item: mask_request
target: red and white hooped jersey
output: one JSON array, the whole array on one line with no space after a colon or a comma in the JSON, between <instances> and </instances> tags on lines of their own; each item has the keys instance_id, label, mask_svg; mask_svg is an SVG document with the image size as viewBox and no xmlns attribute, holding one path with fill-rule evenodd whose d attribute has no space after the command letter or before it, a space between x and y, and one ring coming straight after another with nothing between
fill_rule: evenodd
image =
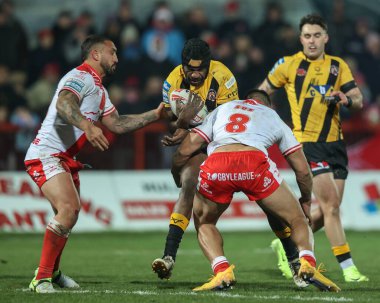
<instances>
[{"instance_id":1,"label":"red and white hooped jersey","mask_svg":"<svg viewBox=\"0 0 380 303\"><path fill-rule=\"evenodd\" d=\"M267 149L274 144L278 144L278 146L284 156L288 155L302 147L293 134L291 130L282 120L275 111L253 99L246 100L236 100L228 102L218 107L206 117L202 124L192 129L192 131L197 133L205 139L209 144L207 150L208 156L217 148L224 145L235 144L242 144L256 148L268 155Z\"/></svg>"},{"instance_id":2,"label":"red and white hooped jersey","mask_svg":"<svg viewBox=\"0 0 380 303\"><path fill-rule=\"evenodd\" d=\"M86 141L85 133L80 129L66 122L58 115L56 107L59 93L63 90L68 90L78 96L79 102L80 112L88 120L93 122L97 121L102 117L109 115L116 110L109 98L107 90L103 87L101 79L94 69L89 65L85 63L67 73L60 81L45 118L39 131L36 137L28 149L25 160L44 158L56 153L63 153L71 157L75 156L84 145Z\"/></svg>"}]
</instances>

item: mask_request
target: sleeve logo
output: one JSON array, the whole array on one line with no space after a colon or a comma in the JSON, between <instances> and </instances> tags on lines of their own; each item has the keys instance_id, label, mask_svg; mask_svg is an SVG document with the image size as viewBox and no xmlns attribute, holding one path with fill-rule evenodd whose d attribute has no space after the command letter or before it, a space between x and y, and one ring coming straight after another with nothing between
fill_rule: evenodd
<instances>
[{"instance_id":1,"label":"sleeve logo","mask_svg":"<svg viewBox=\"0 0 380 303\"><path fill-rule=\"evenodd\" d=\"M70 88L79 93L80 93L85 85L85 83L78 79L74 78L70 78L65 82L64 87L66 87Z\"/></svg>"},{"instance_id":2,"label":"sleeve logo","mask_svg":"<svg viewBox=\"0 0 380 303\"><path fill-rule=\"evenodd\" d=\"M275 64L272 69L271 68L270 74L273 74L274 72L277 68L277 67L285 62L284 58L280 58Z\"/></svg>"},{"instance_id":3,"label":"sleeve logo","mask_svg":"<svg viewBox=\"0 0 380 303\"><path fill-rule=\"evenodd\" d=\"M236 83L236 80L234 76L232 76L225 84L226 88L229 89Z\"/></svg>"}]
</instances>

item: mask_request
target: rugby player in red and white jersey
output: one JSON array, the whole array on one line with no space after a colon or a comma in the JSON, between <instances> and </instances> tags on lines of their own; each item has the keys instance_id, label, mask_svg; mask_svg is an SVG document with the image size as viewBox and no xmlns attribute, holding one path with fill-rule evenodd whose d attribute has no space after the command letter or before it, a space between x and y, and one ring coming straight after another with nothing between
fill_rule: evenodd
<instances>
[{"instance_id":1,"label":"rugby player in red and white jersey","mask_svg":"<svg viewBox=\"0 0 380 303\"><path fill-rule=\"evenodd\" d=\"M60 271L59 266L61 255L70 233L77 220L81 206L79 196L79 178L78 171L84 166L74 158L87 141L101 151L108 149L109 143L102 130L93 123L99 121L109 130L118 134L133 131L159 119L167 117L162 103L155 109L141 114L120 116L109 98L107 91L102 84L103 77L111 74L115 71L118 60L116 53L117 49L112 41L102 36L94 35L89 37L81 44L83 64L67 73L60 81L40 130L27 152L25 159L26 170L52 205L55 215L47 226L44 238L41 257L38 269L29 287L33 292L46 293L56 292L53 283L61 287L73 288L80 287L73 279L65 275Z\"/></svg>"},{"instance_id":2,"label":"rugby player in red and white jersey","mask_svg":"<svg viewBox=\"0 0 380 303\"><path fill-rule=\"evenodd\" d=\"M310 211L312 184L311 173L300 144L293 135L291 130L270 107L270 99L266 92L253 88L247 95L248 100L236 100L221 105L208 115L202 124L194 128L187 136L178 149L173 158L172 173L177 186L181 186L180 176L182 168L193 153L208 143L207 151L208 157L200 167L196 196L194 200L194 222L197 230L199 244L211 264L215 276L208 282L194 289L198 291L227 288L236 282L233 270L235 265L230 265L224 254L222 237L216 226L218 219L228 207L235 192L243 191L250 201L256 201L264 210L273 214L285 222L291 227L293 240L299 251L299 256L301 264L298 276L321 289L332 291L340 291L339 287L316 270L316 262L313 250L313 236L306 217L310 217ZM275 164L268 158L267 149L276 143L294 171L301 195L299 202L280 175Z\"/></svg>"}]
</instances>

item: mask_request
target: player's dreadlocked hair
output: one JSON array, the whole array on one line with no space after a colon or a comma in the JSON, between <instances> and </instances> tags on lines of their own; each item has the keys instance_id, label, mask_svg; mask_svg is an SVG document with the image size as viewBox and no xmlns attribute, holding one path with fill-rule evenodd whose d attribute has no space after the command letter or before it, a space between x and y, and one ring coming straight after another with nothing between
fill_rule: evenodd
<instances>
[{"instance_id":1,"label":"player's dreadlocked hair","mask_svg":"<svg viewBox=\"0 0 380 303\"><path fill-rule=\"evenodd\" d=\"M262 102L269 107L271 106L271 100L269 95L264 90L256 89L258 88L253 88L249 90L247 90L249 91L245 94L244 99L254 99Z\"/></svg>"},{"instance_id":2,"label":"player's dreadlocked hair","mask_svg":"<svg viewBox=\"0 0 380 303\"><path fill-rule=\"evenodd\" d=\"M208 44L204 41L200 39L196 38L193 38L186 41L182 52L182 65L188 65L188 64L191 59L196 60L201 60L202 62L201 66L204 67L208 68L210 63L211 57L211 52Z\"/></svg>"},{"instance_id":3,"label":"player's dreadlocked hair","mask_svg":"<svg viewBox=\"0 0 380 303\"><path fill-rule=\"evenodd\" d=\"M326 23L324 19L319 15L315 13L314 14L310 14L305 16L300 20L299 29L301 32L302 30L302 28L305 24L318 25L322 28L327 32L328 28Z\"/></svg>"},{"instance_id":4,"label":"player's dreadlocked hair","mask_svg":"<svg viewBox=\"0 0 380 303\"><path fill-rule=\"evenodd\" d=\"M103 43L106 41L110 40L110 39L104 36L98 35L90 35L84 40L81 46L81 51L82 59L83 61L87 59L94 45L101 43Z\"/></svg>"}]
</instances>

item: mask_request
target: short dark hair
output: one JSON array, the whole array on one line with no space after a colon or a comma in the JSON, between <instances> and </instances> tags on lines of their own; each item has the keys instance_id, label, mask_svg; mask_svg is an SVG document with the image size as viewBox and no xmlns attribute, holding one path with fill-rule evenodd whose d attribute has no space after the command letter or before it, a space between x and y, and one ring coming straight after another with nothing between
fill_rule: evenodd
<instances>
[{"instance_id":1,"label":"short dark hair","mask_svg":"<svg viewBox=\"0 0 380 303\"><path fill-rule=\"evenodd\" d=\"M263 102L265 105L270 107L271 105L271 101L270 97L266 91L256 88L252 88L248 90L248 92L244 95L244 99L254 99Z\"/></svg>"},{"instance_id":2,"label":"short dark hair","mask_svg":"<svg viewBox=\"0 0 380 303\"><path fill-rule=\"evenodd\" d=\"M110 39L104 36L100 35L90 35L84 40L81 46L81 54L83 62L85 60L89 57L90 52L92 49L94 45L103 43L106 41L110 41Z\"/></svg>"},{"instance_id":3,"label":"short dark hair","mask_svg":"<svg viewBox=\"0 0 380 303\"><path fill-rule=\"evenodd\" d=\"M300 20L299 29L301 31L302 31L302 27L306 24L318 25L324 29L327 33L328 27L326 21L319 15L315 13L311 14L309 14L305 16Z\"/></svg>"},{"instance_id":4,"label":"short dark hair","mask_svg":"<svg viewBox=\"0 0 380 303\"><path fill-rule=\"evenodd\" d=\"M202 62L202 66L207 66L208 68L211 58L211 52L208 43L198 38L193 38L188 40L187 40L184 45L182 52L182 65L187 65L191 59L197 60L201 60Z\"/></svg>"}]
</instances>

